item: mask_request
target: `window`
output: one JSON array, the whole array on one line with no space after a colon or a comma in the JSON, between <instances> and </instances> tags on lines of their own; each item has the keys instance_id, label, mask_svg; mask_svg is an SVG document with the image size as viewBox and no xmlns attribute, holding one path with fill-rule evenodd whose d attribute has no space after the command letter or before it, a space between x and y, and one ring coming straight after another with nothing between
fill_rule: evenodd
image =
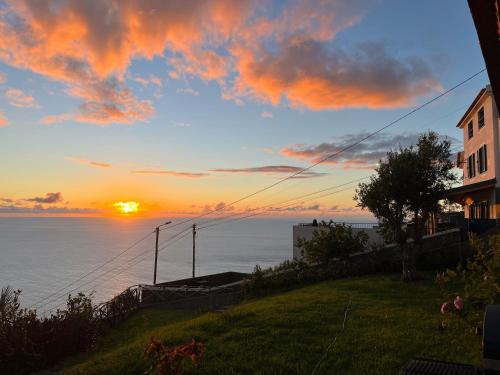
<instances>
[{"instance_id":1,"label":"window","mask_svg":"<svg viewBox=\"0 0 500 375\"><path fill-rule=\"evenodd\" d=\"M476 212L477 212L476 207L477 209L477 204L471 204L469 207L469 219L476 219L478 218Z\"/></svg>"},{"instance_id":2,"label":"window","mask_svg":"<svg viewBox=\"0 0 500 375\"><path fill-rule=\"evenodd\" d=\"M478 167L479 173L482 173L487 171L487 147L488 146L484 145L477 151L478 157Z\"/></svg>"},{"instance_id":3,"label":"window","mask_svg":"<svg viewBox=\"0 0 500 375\"><path fill-rule=\"evenodd\" d=\"M476 172L475 171L475 165L476 161L475 154L473 154L468 157L467 164L468 174L468 178L472 178L475 177Z\"/></svg>"},{"instance_id":4,"label":"window","mask_svg":"<svg viewBox=\"0 0 500 375\"><path fill-rule=\"evenodd\" d=\"M473 123L471 120L468 125L468 139L471 139L473 136Z\"/></svg>"},{"instance_id":5,"label":"window","mask_svg":"<svg viewBox=\"0 0 500 375\"><path fill-rule=\"evenodd\" d=\"M478 128L480 129L485 125L484 118L484 107L481 107L478 112Z\"/></svg>"},{"instance_id":6,"label":"window","mask_svg":"<svg viewBox=\"0 0 500 375\"><path fill-rule=\"evenodd\" d=\"M488 201L484 201L480 203L480 219L489 219L489 205Z\"/></svg>"},{"instance_id":7,"label":"window","mask_svg":"<svg viewBox=\"0 0 500 375\"><path fill-rule=\"evenodd\" d=\"M483 220L491 218L490 217L489 201L483 201L482 202L476 203L469 205L469 219Z\"/></svg>"}]
</instances>

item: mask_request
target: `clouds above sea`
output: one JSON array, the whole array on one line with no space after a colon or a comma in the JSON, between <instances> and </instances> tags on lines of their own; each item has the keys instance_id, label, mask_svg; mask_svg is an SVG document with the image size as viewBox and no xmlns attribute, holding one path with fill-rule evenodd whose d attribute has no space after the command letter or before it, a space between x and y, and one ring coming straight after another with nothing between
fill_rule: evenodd
<instances>
[{"instance_id":1,"label":"clouds above sea","mask_svg":"<svg viewBox=\"0 0 500 375\"><path fill-rule=\"evenodd\" d=\"M338 34L359 24L373 6L374 1L364 0L349 1L333 0L316 1L290 0L281 4L268 0L171 0L119 0L97 1L65 0L12 0L6 2L0 13L0 60L13 67L30 71L62 84L64 92L78 101L78 107L69 112L54 112L40 119L43 124L72 121L105 125L114 123L131 124L149 121L157 113L153 99L133 90L131 84L163 88L166 79L188 81L194 79L218 84L221 98L239 103L254 102L313 111L352 108L388 109L410 106L420 98L442 90L431 64L420 57L393 52L383 41L367 39L348 47L337 42ZM166 67L164 76L131 74L130 70L135 60L150 60L154 58L163 59ZM36 98L21 88L10 88L8 99L13 106L37 108ZM188 86L180 93L199 94ZM263 117L272 118L268 110ZM2 82L8 79L2 74Z\"/></svg>"}]
</instances>

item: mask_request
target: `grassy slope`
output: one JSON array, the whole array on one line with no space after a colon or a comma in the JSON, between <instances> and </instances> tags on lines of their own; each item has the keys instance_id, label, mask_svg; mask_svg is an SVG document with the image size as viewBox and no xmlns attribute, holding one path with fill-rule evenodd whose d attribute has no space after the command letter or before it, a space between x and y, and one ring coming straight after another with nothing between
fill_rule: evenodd
<instances>
[{"instance_id":1,"label":"grassy slope","mask_svg":"<svg viewBox=\"0 0 500 375\"><path fill-rule=\"evenodd\" d=\"M345 329L318 369L316 373L355 373L385 374L396 373L410 358L419 357L478 364L480 360L480 339L464 330L453 329L439 330L440 292L430 280L409 284L402 284L396 276L372 276L359 278L326 282L284 293L247 302L222 313L197 314L156 310L146 310L139 313L109 334L96 353L78 358L64 368L63 372L69 374L127 374L144 373L145 368L142 353L151 336L173 343L187 342L194 336L207 344L203 361L196 369L190 368L186 373L233 374L309 374L342 324L344 307L352 300L352 310Z\"/></svg>"}]
</instances>

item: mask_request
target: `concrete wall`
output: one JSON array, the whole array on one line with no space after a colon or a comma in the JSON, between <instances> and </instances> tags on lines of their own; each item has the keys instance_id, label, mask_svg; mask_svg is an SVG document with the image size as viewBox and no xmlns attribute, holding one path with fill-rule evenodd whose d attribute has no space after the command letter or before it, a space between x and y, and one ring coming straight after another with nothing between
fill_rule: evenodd
<instances>
[{"instance_id":1,"label":"concrete wall","mask_svg":"<svg viewBox=\"0 0 500 375\"><path fill-rule=\"evenodd\" d=\"M204 311L215 310L228 307L240 303L243 298L243 295L241 291L227 293L187 298L178 299L170 301L158 302L160 301L148 301L140 305L141 308L152 308L172 309L187 310Z\"/></svg>"},{"instance_id":2,"label":"concrete wall","mask_svg":"<svg viewBox=\"0 0 500 375\"><path fill-rule=\"evenodd\" d=\"M446 231L440 232L434 234L423 236L421 252L416 252L417 262L417 269L434 269L444 267L453 267L460 261L466 258L470 253L467 243L462 242L462 236L459 229L451 229ZM393 271L400 270L402 260L400 247L395 244L391 244L378 250L355 254L350 257L350 261L358 266L360 270Z\"/></svg>"},{"instance_id":3,"label":"concrete wall","mask_svg":"<svg viewBox=\"0 0 500 375\"><path fill-rule=\"evenodd\" d=\"M309 240L313 238L313 233L318 230L325 230L329 227L314 226L306 224L293 225L293 259L298 260L302 259L304 257L303 250L297 246L297 242L299 238ZM383 243L382 236L377 232L377 228L373 227L366 226L366 228L358 227L357 228L357 224L352 224L351 227L354 234L361 232L365 232L368 236L368 241L367 245L368 249L373 243L377 245Z\"/></svg>"}]
</instances>

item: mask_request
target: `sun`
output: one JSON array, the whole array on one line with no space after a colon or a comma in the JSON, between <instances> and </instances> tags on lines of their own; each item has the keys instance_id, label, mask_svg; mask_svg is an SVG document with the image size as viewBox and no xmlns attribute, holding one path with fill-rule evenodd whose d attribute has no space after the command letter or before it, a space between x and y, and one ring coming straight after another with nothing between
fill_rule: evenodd
<instances>
[{"instance_id":1,"label":"sun","mask_svg":"<svg viewBox=\"0 0 500 375\"><path fill-rule=\"evenodd\" d=\"M125 215L129 215L136 214L139 210L140 203L133 201L120 202L122 201L118 202L116 202L112 205L122 214Z\"/></svg>"}]
</instances>

